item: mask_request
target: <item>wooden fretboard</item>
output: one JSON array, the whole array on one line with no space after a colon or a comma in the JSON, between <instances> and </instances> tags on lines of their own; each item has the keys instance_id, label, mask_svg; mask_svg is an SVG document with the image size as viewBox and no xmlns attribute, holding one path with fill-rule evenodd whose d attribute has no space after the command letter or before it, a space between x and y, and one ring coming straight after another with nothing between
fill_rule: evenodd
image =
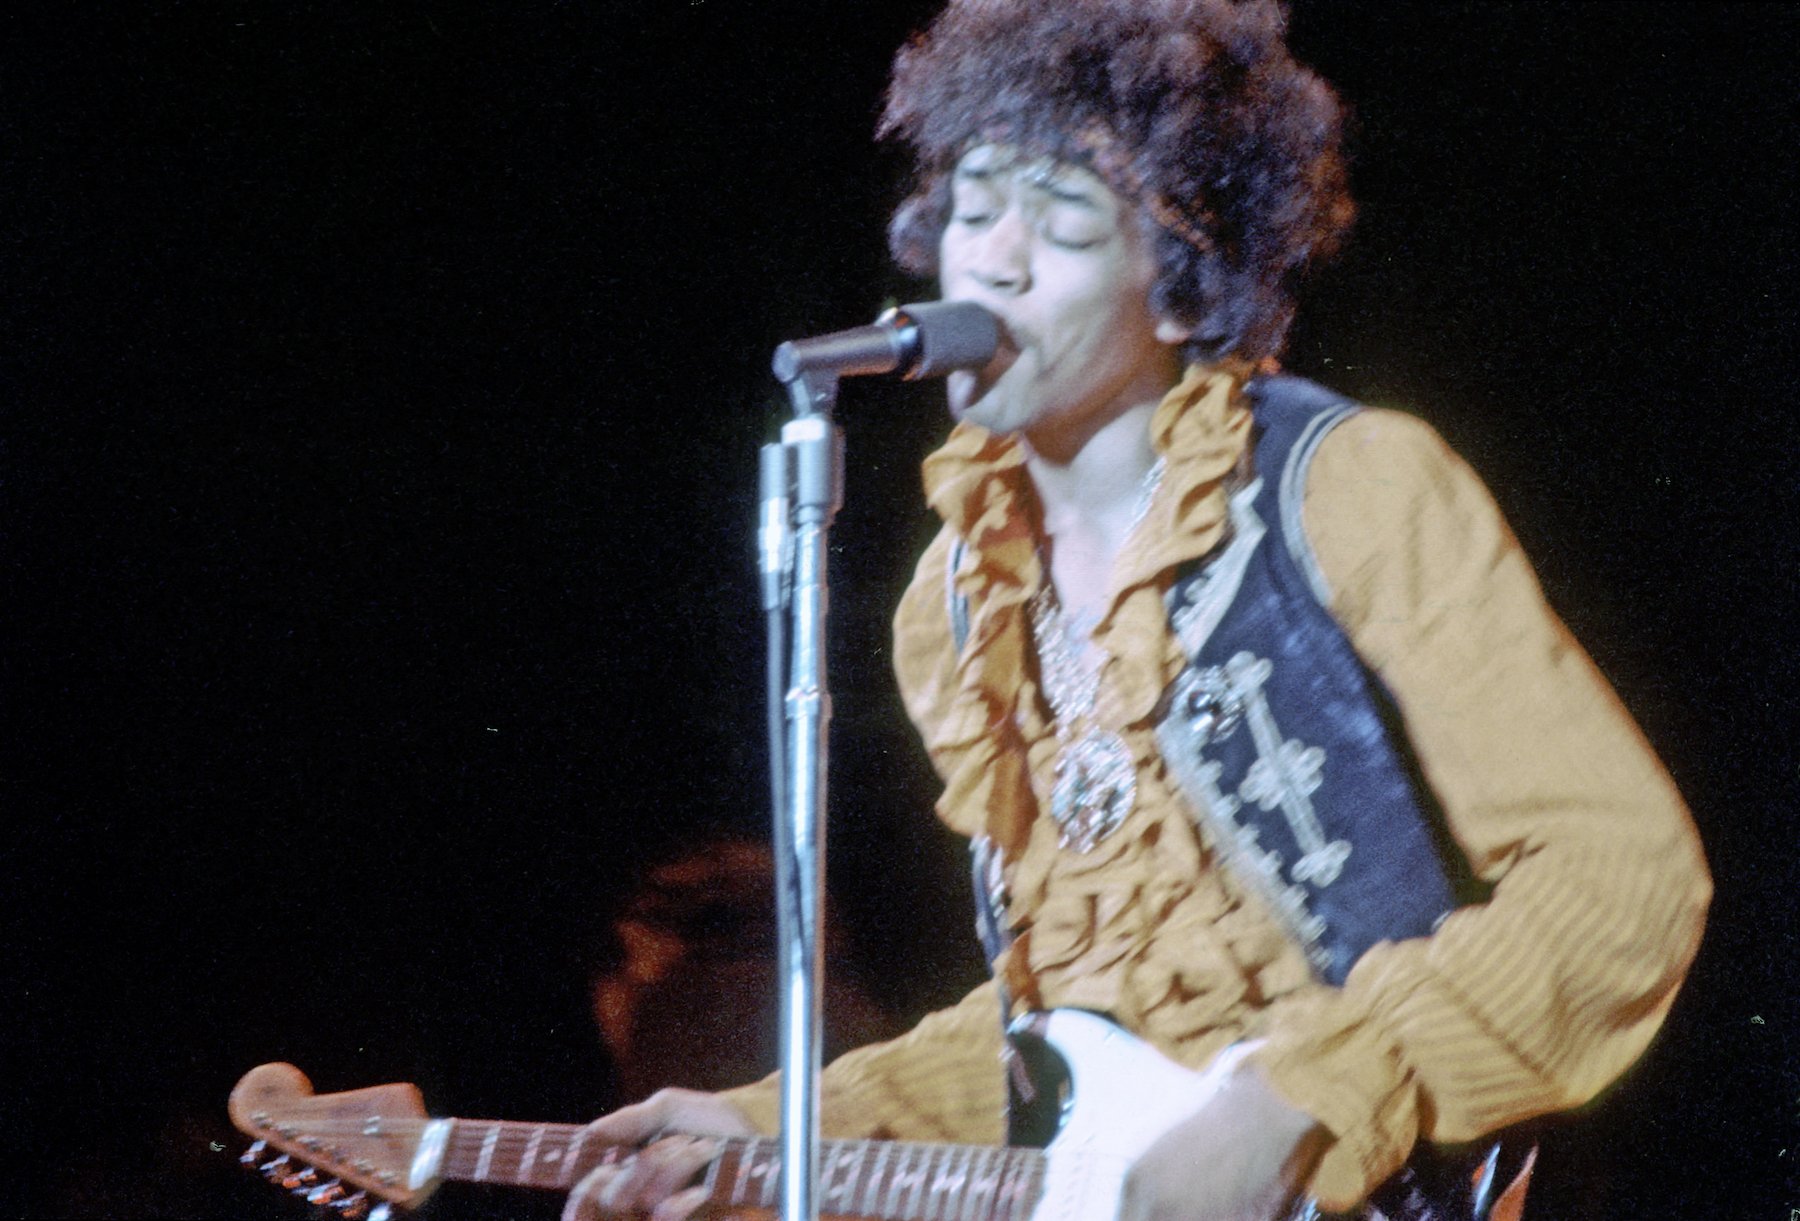
<instances>
[{"instance_id":1,"label":"wooden fretboard","mask_svg":"<svg viewBox=\"0 0 1800 1221\"><path fill-rule=\"evenodd\" d=\"M1041 1150L982 1146L871 1141L827 1141L821 1143L818 1200L821 1214L912 1221L939 1221L969 1217L995 1221L1026 1221L1042 1193L1045 1159ZM439 1174L443 1179L567 1190L595 1166L624 1159L633 1150L616 1146L584 1146L582 1126L453 1119ZM720 1138L721 1150L703 1179L716 1205L773 1209L779 1206L780 1143L773 1139Z\"/></svg>"}]
</instances>

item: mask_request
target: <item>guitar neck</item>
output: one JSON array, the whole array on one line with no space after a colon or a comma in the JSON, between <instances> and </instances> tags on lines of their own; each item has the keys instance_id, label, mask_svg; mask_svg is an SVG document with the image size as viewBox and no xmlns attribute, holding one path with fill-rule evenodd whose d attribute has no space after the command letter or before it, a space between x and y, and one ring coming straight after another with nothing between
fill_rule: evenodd
<instances>
[{"instance_id":1,"label":"guitar neck","mask_svg":"<svg viewBox=\"0 0 1800 1221\"><path fill-rule=\"evenodd\" d=\"M959 1216L1005 1221L1026 1221L1042 1193L1045 1159L1040 1150L906 1142L822 1141L817 1198L821 1214L912 1221ZM567 1190L594 1167L629 1156L630 1148L595 1145L585 1140L583 1126L452 1119L437 1174L441 1179ZM727 1138L703 1179L718 1206L776 1209L779 1205L780 1142L769 1138Z\"/></svg>"}]
</instances>

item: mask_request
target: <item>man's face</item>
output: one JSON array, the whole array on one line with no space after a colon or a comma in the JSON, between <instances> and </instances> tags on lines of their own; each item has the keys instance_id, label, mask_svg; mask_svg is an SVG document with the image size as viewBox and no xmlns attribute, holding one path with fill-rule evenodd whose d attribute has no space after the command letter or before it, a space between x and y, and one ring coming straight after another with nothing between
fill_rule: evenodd
<instances>
[{"instance_id":1,"label":"man's face","mask_svg":"<svg viewBox=\"0 0 1800 1221\"><path fill-rule=\"evenodd\" d=\"M1041 454L1074 453L1096 429L1133 405L1158 401L1179 374L1180 329L1154 318L1147 299L1156 271L1129 205L1086 169L1045 159L1026 158L1004 145L980 145L963 157L952 174L952 213L940 243L940 271L944 298L976 302L999 316L1003 339L995 358L982 370L952 374L948 384L952 414L998 432L1021 432Z\"/></svg>"}]
</instances>

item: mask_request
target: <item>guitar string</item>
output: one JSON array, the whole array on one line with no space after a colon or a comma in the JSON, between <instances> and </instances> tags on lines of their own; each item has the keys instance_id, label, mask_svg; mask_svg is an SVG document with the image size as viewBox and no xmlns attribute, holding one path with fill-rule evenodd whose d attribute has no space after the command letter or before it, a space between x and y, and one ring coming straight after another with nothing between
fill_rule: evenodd
<instances>
[{"instance_id":1,"label":"guitar string","mask_svg":"<svg viewBox=\"0 0 1800 1221\"><path fill-rule=\"evenodd\" d=\"M290 1120L282 1121L295 1131L291 1134L280 1132L281 1123L273 1122L245 1135L297 1144L308 1136L362 1136L377 1140L391 1136L419 1136L433 1120L378 1118L380 1128L372 1132L367 1129L371 1117L321 1120L317 1122ZM498 1121L454 1119L452 1142L479 1146L489 1139L495 1125L501 1126L493 1138L496 1148L507 1146L528 1147L535 1140L542 1144L558 1139L574 1140L585 1126L570 1124L533 1124L526 1121ZM969 1145L950 1142L888 1142L866 1139L825 1140L826 1150L869 1152L882 1145L919 1154L940 1155L947 1151L996 1150L1011 1155L1042 1155L1044 1150L1026 1147ZM750 1149L778 1145L778 1138L766 1136L745 1137L674 1133L720 1141L725 1148ZM594 1148L633 1148L626 1144L598 1145Z\"/></svg>"},{"instance_id":2,"label":"guitar string","mask_svg":"<svg viewBox=\"0 0 1800 1221\"><path fill-rule=\"evenodd\" d=\"M495 1161L502 1149L520 1154L536 1140L541 1145L561 1139L571 1143L583 1129L579 1124L534 1125L520 1121L453 1120L457 1126L445 1151L446 1158L471 1156L489 1141L492 1123L505 1125L493 1139ZM826 1141L822 1152L865 1156L883 1145L915 1160L952 1157L979 1150L981 1156L999 1155L1008 1160L1038 1161L1045 1151L1026 1147L986 1146L936 1142L884 1142L866 1139ZM376 1140L389 1136L409 1136L421 1133L430 1120L383 1120L379 1132L367 1132L366 1120L350 1119L298 1125L294 1136L287 1136L270 1127L267 1135L297 1145L307 1137L360 1136ZM694 1139L715 1139L721 1142L720 1154L733 1153L759 1159L778 1151L779 1141L773 1137L709 1137L697 1134ZM327 1151L308 1149L302 1145L291 1154L302 1157L323 1155ZM594 1145L594 1151L629 1149L634 1145Z\"/></svg>"},{"instance_id":3,"label":"guitar string","mask_svg":"<svg viewBox=\"0 0 1800 1221\"><path fill-rule=\"evenodd\" d=\"M1045 1151L1027 1147L961 1145L937 1142L884 1142L866 1139L827 1141L822 1152L835 1157L823 1170L825 1179L842 1172L841 1154L852 1163L847 1181L833 1184L832 1189L878 1193L884 1189L896 1189L903 1179L917 1182L915 1206L930 1208L930 1198L969 1191L971 1202L985 1190L1008 1217L1035 1200L1044 1187ZM444 1156L445 1167L467 1179L470 1169L481 1165L483 1149L489 1166L515 1163L514 1174L524 1174L520 1147L557 1135L573 1141L582 1129L580 1125L456 1120L459 1130L453 1129ZM717 1161L736 1157L740 1163L764 1164L763 1178L773 1181L765 1166L780 1159L777 1137L723 1138ZM570 1161L533 1163L550 1174L554 1185L566 1185ZM384 1134L401 1135L405 1129L422 1129L430 1120L394 1119ZM900 1152L898 1157L880 1159L871 1171L866 1159L870 1150L884 1145ZM367 1135L359 1122L339 1120L318 1126L320 1131L339 1127ZM513 1181L520 1186L544 1186L529 1175ZM960 1155L965 1163L960 1174L951 1173ZM985 1187L969 1180L985 1171ZM735 1190L729 1193L733 1201L750 1198ZM596 1146L614 1153L629 1146ZM503 1160L501 1146L512 1145Z\"/></svg>"},{"instance_id":4,"label":"guitar string","mask_svg":"<svg viewBox=\"0 0 1800 1221\"><path fill-rule=\"evenodd\" d=\"M312 1120L301 1117L283 1117L257 1126L250 1136L295 1141L306 1135L361 1135L379 1139L384 1136L419 1135L432 1123L449 1122L455 1125L455 1139L479 1143L486 1140L496 1126L500 1130L495 1142L527 1145L535 1139L544 1142L561 1137L574 1138L586 1125L559 1123L534 1124L528 1121L452 1119L445 1120L363 1116ZM1020 1153L1043 1153L1029 1147L972 1145L953 1142L879 1141L861 1137L825 1141L826 1147L872 1149L882 1145L921 1150L1001 1149ZM744 1145L776 1142L776 1137L669 1133ZM280 1131L282 1125L295 1129L293 1136ZM370 1121L379 1123L378 1131L368 1131Z\"/></svg>"}]
</instances>

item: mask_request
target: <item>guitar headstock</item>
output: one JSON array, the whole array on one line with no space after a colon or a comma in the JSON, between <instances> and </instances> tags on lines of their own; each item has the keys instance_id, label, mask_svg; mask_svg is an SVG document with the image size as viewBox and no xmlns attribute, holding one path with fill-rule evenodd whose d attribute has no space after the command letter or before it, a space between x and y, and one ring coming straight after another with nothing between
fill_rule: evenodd
<instances>
[{"instance_id":1,"label":"guitar headstock","mask_svg":"<svg viewBox=\"0 0 1800 1221\"><path fill-rule=\"evenodd\" d=\"M316 1096L307 1077L291 1064L264 1064L243 1077L230 1095L229 1112L234 1125L257 1142L241 1160L312 1203L333 1207L352 1219L367 1211L369 1196L408 1209L418 1207L435 1187L433 1145L441 1130L428 1117L419 1091L411 1084L395 1084Z\"/></svg>"}]
</instances>

